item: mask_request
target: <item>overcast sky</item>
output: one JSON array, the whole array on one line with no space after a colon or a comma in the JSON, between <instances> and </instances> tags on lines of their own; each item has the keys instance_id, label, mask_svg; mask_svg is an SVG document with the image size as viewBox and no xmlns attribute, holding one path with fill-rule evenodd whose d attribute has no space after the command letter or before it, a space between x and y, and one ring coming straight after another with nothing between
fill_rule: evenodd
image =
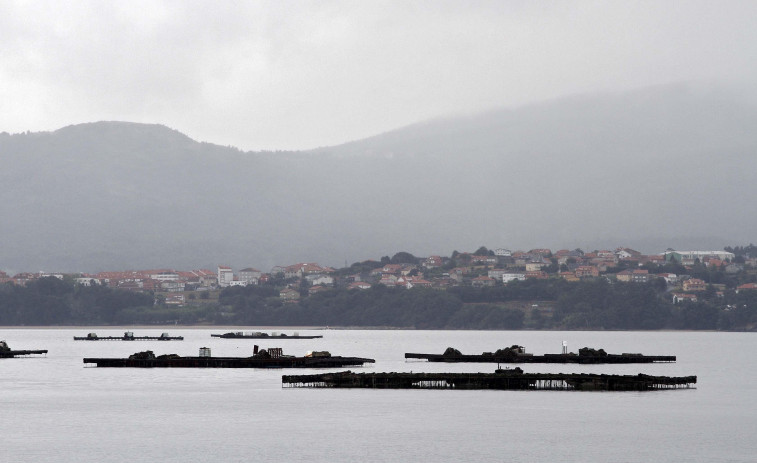
<instances>
[{"instance_id":1,"label":"overcast sky","mask_svg":"<svg viewBox=\"0 0 757 463\"><path fill-rule=\"evenodd\" d=\"M74 123L115 120L165 124L195 139L245 149L304 149L343 143L431 118L503 106L516 106L570 94L622 90L680 81L700 81L733 84L750 91L757 81L757 1L578 1L390 1L261 1L13 1L0 1L0 132L53 130Z\"/></svg>"}]
</instances>

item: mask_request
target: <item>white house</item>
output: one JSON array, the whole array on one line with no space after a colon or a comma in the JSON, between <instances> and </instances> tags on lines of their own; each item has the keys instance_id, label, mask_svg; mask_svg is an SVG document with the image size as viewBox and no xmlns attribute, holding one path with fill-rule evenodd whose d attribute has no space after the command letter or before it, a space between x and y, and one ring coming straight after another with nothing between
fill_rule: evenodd
<instances>
[{"instance_id":1,"label":"white house","mask_svg":"<svg viewBox=\"0 0 757 463\"><path fill-rule=\"evenodd\" d=\"M526 277L525 273L506 273L502 275L502 279L503 283L508 283L511 281L516 280L520 280L522 281L526 279Z\"/></svg>"},{"instance_id":2,"label":"white house","mask_svg":"<svg viewBox=\"0 0 757 463\"><path fill-rule=\"evenodd\" d=\"M672 273L663 273L656 275L659 277L663 278L668 286L673 286L677 285L678 281L678 277L676 274Z\"/></svg>"},{"instance_id":3,"label":"white house","mask_svg":"<svg viewBox=\"0 0 757 463\"><path fill-rule=\"evenodd\" d=\"M528 272L541 270L544 267L548 266L548 264L542 261L534 261L530 262L527 262L525 266L526 271Z\"/></svg>"},{"instance_id":4,"label":"white house","mask_svg":"<svg viewBox=\"0 0 757 463\"><path fill-rule=\"evenodd\" d=\"M372 288L370 284L366 282L353 282L355 283L351 283L348 287L348 289L358 289L363 290Z\"/></svg>"},{"instance_id":5,"label":"white house","mask_svg":"<svg viewBox=\"0 0 757 463\"><path fill-rule=\"evenodd\" d=\"M503 275L507 273L508 273L508 271L503 269L494 269L488 271L488 277L494 279L499 279L501 280Z\"/></svg>"},{"instance_id":6,"label":"white house","mask_svg":"<svg viewBox=\"0 0 757 463\"><path fill-rule=\"evenodd\" d=\"M305 277L312 285L333 286L334 282L334 278L328 275L309 275Z\"/></svg>"},{"instance_id":7,"label":"white house","mask_svg":"<svg viewBox=\"0 0 757 463\"><path fill-rule=\"evenodd\" d=\"M181 281L166 280L168 281L161 281L160 285L162 289L168 292L183 292L185 289L185 283Z\"/></svg>"}]
</instances>

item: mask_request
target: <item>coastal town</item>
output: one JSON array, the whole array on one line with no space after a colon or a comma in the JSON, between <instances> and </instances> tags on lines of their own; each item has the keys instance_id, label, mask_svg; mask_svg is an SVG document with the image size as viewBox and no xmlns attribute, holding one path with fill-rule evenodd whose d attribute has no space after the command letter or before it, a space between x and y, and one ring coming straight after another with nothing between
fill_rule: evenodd
<instances>
[{"instance_id":1,"label":"coastal town","mask_svg":"<svg viewBox=\"0 0 757 463\"><path fill-rule=\"evenodd\" d=\"M390 258L385 256L379 261L367 260L339 270L314 263L300 263L273 267L267 273L250 266L236 270L226 265L218 265L216 269L179 270L169 269L106 271L93 274L69 274L45 272L8 274L0 270L0 282L23 286L30 282L43 277L69 278L81 286L101 285L116 289L160 295L155 301L165 305L184 306L188 301L206 298L208 293L235 286L272 285L277 287L280 300L287 303L295 303L312 295L332 289L365 290L377 285L389 287L445 289L462 286L477 288L491 287L531 279L561 279L572 282L603 278L613 282L646 283L656 280L665 283L671 302L696 301L699 294L711 288L719 295L728 288L735 291L756 290L757 255L711 250L666 251L658 254L647 254L625 247L587 252L580 249L568 250L532 249L528 251L512 251L502 248L490 250L483 247L475 252L454 253L447 257L437 255L417 257L403 251ZM694 266L720 271L727 275L745 275L744 282L731 288L721 283L692 275ZM662 270L675 267L678 273Z\"/></svg>"}]
</instances>

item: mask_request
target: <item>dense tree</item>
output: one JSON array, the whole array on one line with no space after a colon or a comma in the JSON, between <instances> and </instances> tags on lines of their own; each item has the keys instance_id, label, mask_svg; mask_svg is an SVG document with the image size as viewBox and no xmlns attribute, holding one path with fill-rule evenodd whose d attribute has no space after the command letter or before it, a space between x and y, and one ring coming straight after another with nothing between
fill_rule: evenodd
<instances>
[{"instance_id":1,"label":"dense tree","mask_svg":"<svg viewBox=\"0 0 757 463\"><path fill-rule=\"evenodd\" d=\"M492 287L478 288L459 286L443 291L427 288L404 289L377 285L367 290L330 289L292 303L282 301L279 296L280 287L267 285L224 288L219 294L217 303L210 300L207 292L200 293L208 302L181 307L155 304L153 294L117 290L102 286L78 286L68 279L44 278L29 283L26 287L9 284L0 285L0 325L121 324L146 323L196 323L201 321L223 324L268 325L315 325L393 327L432 329L700 329L757 330L757 291L718 291L711 285L699 295L699 301L673 305L662 281L657 279L646 284L611 282L604 278L573 282L557 279L515 281Z\"/></svg>"},{"instance_id":2,"label":"dense tree","mask_svg":"<svg viewBox=\"0 0 757 463\"><path fill-rule=\"evenodd\" d=\"M473 254L474 255L481 256L485 256L494 255L494 252L489 250L484 246L482 246L476 250Z\"/></svg>"},{"instance_id":3,"label":"dense tree","mask_svg":"<svg viewBox=\"0 0 757 463\"><path fill-rule=\"evenodd\" d=\"M29 282L26 286L4 285L0 288L0 325L24 325L89 324L112 323L116 321L119 312L136 307L153 308L153 295L117 290L97 285L87 287L83 286L76 286L71 282L52 277L46 277Z\"/></svg>"},{"instance_id":4,"label":"dense tree","mask_svg":"<svg viewBox=\"0 0 757 463\"><path fill-rule=\"evenodd\" d=\"M395 254L392 257L390 261L391 264L418 264L418 258L407 252L402 251Z\"/></svg>"},{"instance_id":5,"label":"dense tree","mask_svg":"<svg viewBox=\"0 0 757 463\"><path fill-rule=\"evenodd\" d=\"M345 268L339 269L335 272L335 276L342 276L346 275L366 273L377 268L381 267L387 263L391 260L386 256L386 263L382 263L383 259L382 257L382 262L376 261L371 261L355 262L350 266Z\"/></svg>"},{"instance_id":6,"label":"dense tree","mask_svg":"<svg viewBox=\"0 0 757 463\"><path fill-rule=\"evenodd\" d=\"M742 257L742 259L745 257L757 257L757 246L751 243L747 246L738 246L732 247L728 246L724 248L725 251L734 253L736 257Z\"/></svg>"},{"instance_id":7,"label":"dense tree","mask_svg":"<svg viewBox=\"0 0 757 463\"><path fill-rule=\"evenodd\" d=\"M659 297L655 284L619 283L610 284L605 278L592 281L580 282L574 287L562 292L556 303L554 317L554 325L569 328L605 329L657 329L666 327L670 322L671 305Z\"/></svg>"},{"instance_id":8,"label":"dense tree","mask_svg":"<svg viewBox=\"0 0 757 463\"><path fill-rule=\"evenodd\" d=\"M697 329L712 330L718 328L719 314L717 308L703 302L700 301L696 302L685 302L677 306L674 312L674 327L681 329Z\"/></svg>"}]
</instances>

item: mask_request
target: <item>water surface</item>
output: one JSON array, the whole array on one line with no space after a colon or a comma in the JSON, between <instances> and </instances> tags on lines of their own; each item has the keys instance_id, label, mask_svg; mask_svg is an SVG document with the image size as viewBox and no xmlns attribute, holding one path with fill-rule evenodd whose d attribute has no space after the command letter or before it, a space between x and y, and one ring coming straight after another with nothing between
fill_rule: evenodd
<instances>
[{"instance_id":1,"label":"water surface","mask_svg":"<svg viewBox=\"0 0 757 463\"><path fill-rule=\"evenodd\" d=\"M184 341L73 341L74 334L120 335L128 329L137 335L159 335L164 330L127 328L124 329L0 329L0 337L15 349L50 349L46 357L0 359L0 409L3 417L0 460L10 462L123 462L126 457L166 462L309 461L314 462L388 461L754 462L757 454L757 335L715 332L554 332L512 331L299 330L301 334L323 334L325 338L312 340L235 340L209 337L221 329L170 328L170 334L186 336ZM494 371L496 364L441 364L404 360L404 352L440 353L452 346L467 354L523 344L531 354L560 353L563 340L574 353L583 346L603 348L609 353L639 352L652 355L678 355L678 363L649 365L520 365L527 372L597 372L615 374L698 375L697 389L646 392L285 389L281 387L281 374L305 374L335 370L255 370L255 369L108 369L83 366L82 357L124 357L138 351L196 356L200 347L210 347L214 356L250 356L253 345L283 348L285 354L301 355L309 350L329 350L332 354L376 358L376 363L353 371Z\"/></svg>"}]
</instances>

